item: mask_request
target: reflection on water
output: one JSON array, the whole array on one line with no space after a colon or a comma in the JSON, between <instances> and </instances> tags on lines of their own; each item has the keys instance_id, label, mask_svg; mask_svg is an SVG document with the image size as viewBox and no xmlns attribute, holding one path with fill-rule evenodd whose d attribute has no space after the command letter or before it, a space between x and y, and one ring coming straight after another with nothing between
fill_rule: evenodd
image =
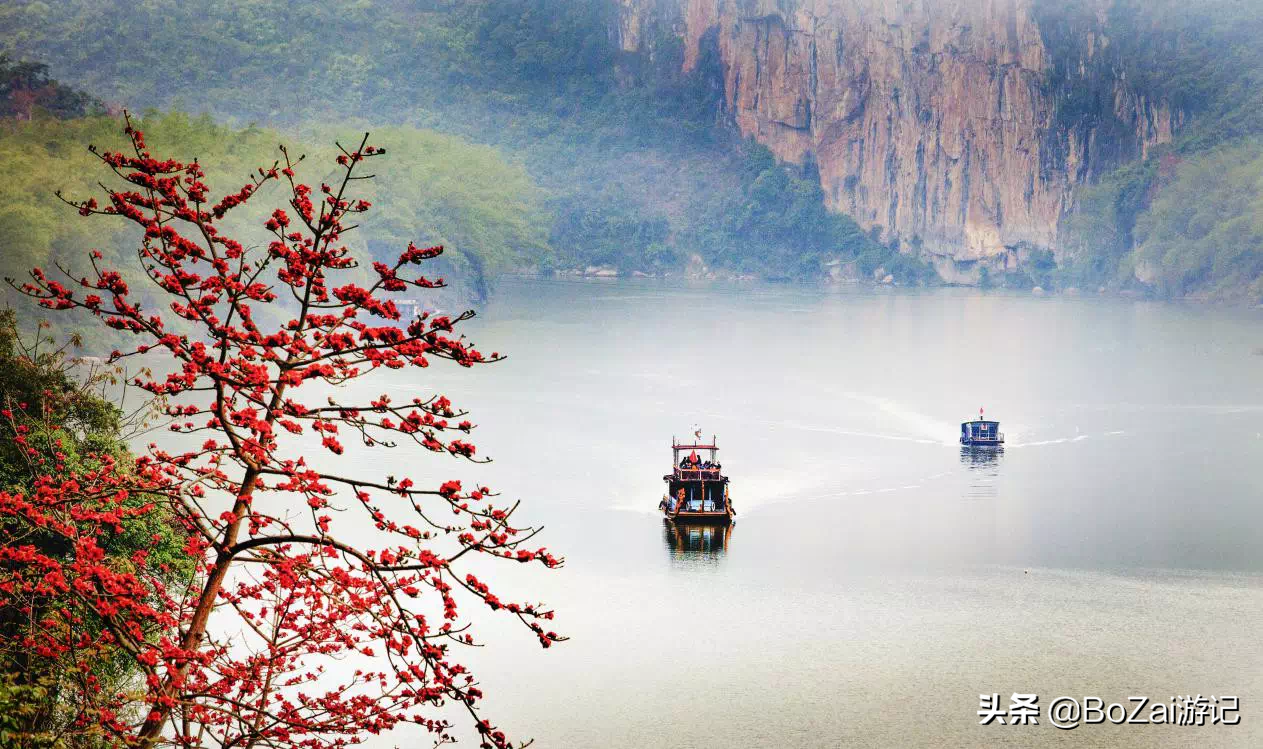
<instances>
[{"instance_id":1,"label":"reflection on water","mask_svg":"<svg viewBox=\"0 0 1263 749\"><path fill-rule=\"evenodd\" d=\"M714 561L722 557L728 546L735 524L718 525L677 523L673 521L663 519L665 544L674 559Z\"/></svg>"},{"instance_id":2,"label":"reflection on water","mask_svg":"<svg viewBox=\"0 0 1263 749\"><path fill-rule=\"evenodd\" d=\"M960 460L969 472L969 479L965 496L970 499L994 499L998 494L995 480L999 474L999 462L1005 451L1002 446L962 446L960 450Z\"/></svg>"},{"instance_id":3,"label":"reflection on water","mask_svg":"<svg viewBox=\"0 0 1263 749\"><path fill-rule=\"evenodd\" d=\"M484 417L477 445L497 462L470 469L468 477L526 499L520 516L547 528L540 540L568 558L557 575L518 565L499 572L516 592L548 602L570 642L547 651L497 636L468 657L489 697L488 715L519 738L536 737L538 746L655 749L826 747L1263 747L1263 720L1231 727L1093 726L1062 732L1047 726L1047 702L1058 695L1091 694L1126 703L1126 695L1238 694L1244 706L1263 704L1263 502L1259 414L1263 407L1263 358L1250 355L1263 330L1263 311L984 294L958 289L826 293L801 287L675 288L653 283L588 284L510 280L470 331L481 345L511 351L503 366L400 376L398 400L435 389ZM719 434L741 514L742 539L734 549L727 528L657 524L665 441L695 422ZM1004 450L958 451L957 424L982 396L1004 418L1012 441ZM1040 693L1040 726L979 726L978 694ZM684 321L693 344L663 346L663 333ZM382 471L412 472L411 453L396 451ZM420 743L398 734L369 745L376 749ZM456 478L438 464L433 479Z\"/></svg>"},{"instance_id":4,"label":"reflection on water","mask_svg":"<svg viewBox=\"0 0 1263 749\"><path fill-rule=\"evenodd\" d=\"M960 459L962 464L971 469L986 469L991 475L995 475L996 468L1000 459L1004 453L1004 447L998 447L963 446L960 450Z\"/></svg>"}]
</instances>

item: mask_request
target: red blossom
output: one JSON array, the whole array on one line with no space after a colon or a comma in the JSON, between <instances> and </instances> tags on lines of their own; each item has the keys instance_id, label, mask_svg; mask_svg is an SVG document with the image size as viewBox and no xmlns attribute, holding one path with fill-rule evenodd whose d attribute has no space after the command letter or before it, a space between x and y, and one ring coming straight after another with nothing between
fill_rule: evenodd
<instances>
[{"instance_id":1,"label":"red blossom","mask_svg":"<svg viewBox=\"0 0 1263 749\"><path fill-rule=\"evenodd\" d=\"M0 605L13 605L24 595L57 593L73 601L61 619L29 642L33 652L65 656L87 636L124 642L143 678L140 709L130 709L124 692L97 695L93 719L127 746L215 744L310 749L345 746L408 722L443 737L451 733L445 703L468 710L485 746L508 747L509 739L477 713L482 694L468 670L453 659L457 646L474 643L459 601L473 599L524 624L544 648L563 638L542 628L553 613L539 605L505 601L481 580L456 570L468 555L560 566L562 560L523 545L535 532L510 520L516 506L494 506L486 486L465 496L457 479L428 487L409 477L356 476L339 470L337 457L304 457L299 436L311 429L335 456L348 452L340 438L375 449L406 445L476 462L474 444L448 436L475 428L462 411L441 395L347 404L336 401L344 385L382 369L423 368L440 359L466 367L491 361L455 330L474 314L412 319L405 326L391 293L440 287L443 281L400 276L400 268L437 257L443 248L409 246L392 262L373 262L376 279L366 286L356 280L357 257L341 241L347 216L371 207L347 194L361 161L385 153L364 141L337 157L341 177L324 186L318 207L287 150L249 183L213 202L200 164L155 159L129 120L130 152L93 152L123 183L107 190L104 209L92 200L71 203L84 215L112 215L141 229L140 268L179 326L137 302L119 270L101 267L101 253L91 254L91 273L66 284L37 269L22 290L50 309L83 309L136 343L111 359L146 354L161 361L134 383L165 400L178 433L212 432L206 440L153 445L131 471L106 470L42 480L31 495L0 494L0 522L20 523L62 536L75 552L67 563L16 543L0 547ZM175 515L198 573L188 589L166 589L148 553L132 554L125 570L106 562L106 539L157 506L117 500L149 495ZM262 195L274 180L285 186L287 208L270 211L264 245L222 235L218 221ZM340 518L362 511L378 531L370 545L352 545L338 532ZM352 676L335 677L322 669L332 661L359 666ZM107 625L93 636L81 624L88 613Z\"/></svg>"}]
</instances>

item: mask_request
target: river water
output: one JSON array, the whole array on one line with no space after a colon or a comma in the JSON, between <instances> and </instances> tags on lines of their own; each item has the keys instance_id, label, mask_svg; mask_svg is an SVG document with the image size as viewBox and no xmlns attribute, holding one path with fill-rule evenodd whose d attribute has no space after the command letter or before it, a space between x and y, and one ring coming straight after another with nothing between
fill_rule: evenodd
<instances>
[{"instance_id":1,"label":"river water","mask_svg":"<svg viewBox=\"0 0 1263 749\"><path fill-rule=\"evenodd\" d=\"M568 560L558 572L509 564L498 578L507 597L545 600L558 611L557 628L572 639L545 652L517 628L490 621L481 627L491 644L468 655L487 692L486 713L503 728L542 747L1030 746L1263 746L1263 474L1263 328L1259 312L1093 298L1041 297L964 290L820 289L799 287L514 280L505 283L469 329L482 349L508 351L508 361L469 372L437 367L391 385L399 396L437 387L474 412L478 448L496 462L458 472L523 500L522 518L546 526L542 541ZM695 427L717 438L739 520L730 530L675 531L656 514L673 437L687 438ZM1200 694L1240 698L1237 726L1093 725L1061 731L1048 723L1047 705L1062 695L1116 702ZM1004 709L1014 692L1039 694L1039 726L979 725L980 694L998 693ZM981 406L1002 424L1008 447L999 455L962 454L956 435ZM416 469L432 458L384 458ZM387 745L412 746L414 737L399 733Z\"/></svg>"}]
</instances>

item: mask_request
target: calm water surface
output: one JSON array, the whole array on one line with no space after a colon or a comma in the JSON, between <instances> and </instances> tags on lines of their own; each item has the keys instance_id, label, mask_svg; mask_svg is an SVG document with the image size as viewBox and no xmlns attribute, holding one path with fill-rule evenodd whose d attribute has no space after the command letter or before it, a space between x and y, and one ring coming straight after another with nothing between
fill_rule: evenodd
<instances>
[{"instance_id":1,"label":"calm water surface","mask_svg":"<svg viewBox=\"0 0 1263 749\"><path fill-rule=\"evenodd\" d=\"M394 382L396 395L436 386L474 412L479 448L496 462L461 473L524 500L523 517L546 526L545 543L568 558L560 572L510 565L498 575L509 597L545 600L559 611L558 629L573 639L546 652L507 624L482 626L492 645L469 655L488 693L487 713L503 727L544 747L1019 746L1263 746L1263 476L1263 356L1263 326L1256 312L1081 298L1040 298L961 291L821 290L786 287L515 281L506 283L470 329L483 350L509 351L507 362L471 372L428 370L438 379ZM1040 726L978 726L979 695L1035 692L1043 705L1062 694L1125 701L1129 695L1226 694L1241 698L1242 725L1234 727L1085 726L1071 732ZM739 518L732 530L674 531L656 515L672 436L687 437L694 425L717 437ZM1002 424L1009 444L1001 456L970 455L956 445L959 424L982 406ZM398 455L373 458L413 472L445 468ZM385 744L412 745L415 737L400 733Z\"/></svg>"}]
</instances>

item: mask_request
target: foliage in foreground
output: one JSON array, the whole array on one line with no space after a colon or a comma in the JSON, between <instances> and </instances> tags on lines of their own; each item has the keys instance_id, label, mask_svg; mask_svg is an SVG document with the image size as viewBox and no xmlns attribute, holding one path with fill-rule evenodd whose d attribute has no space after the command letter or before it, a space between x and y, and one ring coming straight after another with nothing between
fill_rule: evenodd
<instances>
[{"instance_id":1,"label":"foliage in foreground","mask_svg":"<svg viewBox=\"0 0 1263 749\"><path fill-rule=\"evenodd\" d=\"M147 426L152 404L145 401L126 413L110 398L120 391L117 369L76 359L71 344L59 346L41 328L31 342L19 334L16 314L11 310L0 311L0 533L5 549L0 552L0 565L16 564L18 559L39 558L70 566L81 549L58 533L17 520L22 511L21 497L30 496L53 475L87 476L109 465L124 474L131 473L131 458L124 439ZM133 688L138 672L127 653L108 643L88 644L100 635L104 622L95 612L86 612L73 624L84 637L73 657L40 650L37 644L43 635L69 625L57 612L73 607L72 594L52 581L44 590L21 591L6 587L0 599L0 745L18 747L92 747L108 745L108 737L96 723L96 703L76 698L85 691L125 692ZM102 563L126 569L138 553L145 556L162 584L180 584L193 571L166 513L157 508L130 516L131 520L115 528L100 547ZM141 493L121 498L117 508L123 514L132 513L151 501ZM13 580L0 572L0 587L12 585ZM155 630L143 627L146 637Z\"/></svg>"},{"instance_id":2,"label":"foliage in foreground","mask_svg":"<svg viewBox=\"0 0 1263 749\"><path fill-rule=\"evenodd\" d=\"M133 383L163 400L177 438L151 446L127 471L105 454L77 473L60 466L25 490L0 493L4 523L47 534L74 551L65 558L46 554L37 543L13 543L0 550L0 607L28 608L30 599L57 595L64 606L41 617L22 643L37 659L81 661L99 648L122 652L140 675L135 693L88 678L67 685L66 702L90 706L75 725L120 745L323 747L355 742L409 723L447 739L452 711L468 712L484 746L507 747L511 741L479 714L481 691L452 650L476 642L459 600L474 601L520 621L545 648L562 638L545 627L554 614L540 604L505 602L468 569L473 557L559 566L547 550L522 546L535 532L512 521L515 506L498 506L486 486L467 489L456 479L432 487L413 477L339 471L344 439L376 451L400 444L475 462L475 447L464 438L474 425L443 395L349 402L345 385L385 370L420 368L445 359L465 368L492 362L455 330L474 314L404 318L392 295L439 288L443 281L415 275L411 267L438 257L443 248L409 246L393 260L362 268L344 239L371 204L352 195L365 160L385 155L365 140L336 156L335 178L313 186L298 180L301 159L285 151L237 191L213 198L201 165L151 156L142 133L128 125L128 151L92 150L117 180L101 199L70 200L82 215L119 218L141 229L140 272L163 305L142 308L125 277L96 251L80 275L37 270L19 288L49 310L75 310L136 340L111 360L143 355L160 363ZM169 586L161 569L143 548L118 561L106 552L114 537L158 512L170 513L196 570L191 585ZM278 183L289 200L264 222L270 240L262 247L246 246L223 231L225 219ZM360 514L377 531L366 544L353 540L353 524L341 510Z\"/></svg>"}]
</instances>

